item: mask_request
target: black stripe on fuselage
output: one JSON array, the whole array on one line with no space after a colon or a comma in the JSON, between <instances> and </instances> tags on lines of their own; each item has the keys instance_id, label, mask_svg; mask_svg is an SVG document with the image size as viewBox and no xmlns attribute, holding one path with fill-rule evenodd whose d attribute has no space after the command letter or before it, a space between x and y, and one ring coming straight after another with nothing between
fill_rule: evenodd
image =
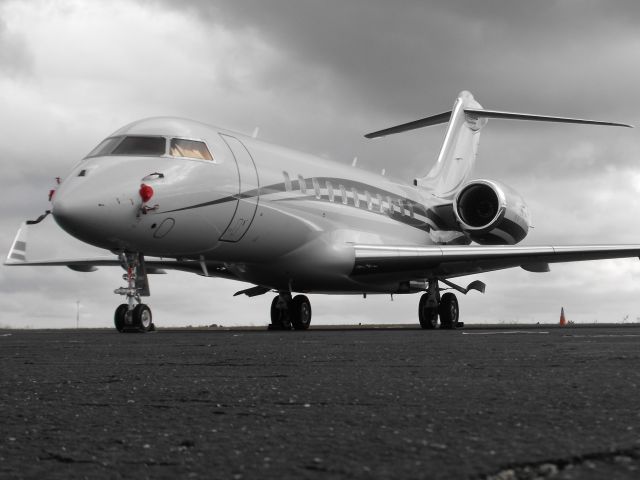
<instances>
[{"instance_id":1,"label":"black stripe on fuselage","mask_svg":"<svg viewBox=\"0 0 640 480\"><path fill-rule=\"evenodd\" d=\"M314 177L304 179L304 194L299 179L291 179L291 189L287 189L285 182L260 187L233 195L202 203L157 213L171 213L220 204L232 201L286 192L301 193L303 196L292 196L282 200L297 200L301 199L338 203L374 213L386 215L397 221L428 232L434 227L440 230L451 230L452 209L450 204L443 204L428 208L422 204L411 199L364 183L351 180L328 177ZM392 204L390 212L387 208L380 212L380 202L388 202L389 198ZM342 202L342 187L344 187L347 198L347 203ZM357 208L354 200L353 193L354 189L359 199ZM328 183L333 189L333 202L330 197ZM425 222L415 217L421 216L430 221ZM317 183L319 192L315 191ZM402 210L400 214L396 209ZM408 214L403 213L408 210Z\"/></svg>"}]
</instances>

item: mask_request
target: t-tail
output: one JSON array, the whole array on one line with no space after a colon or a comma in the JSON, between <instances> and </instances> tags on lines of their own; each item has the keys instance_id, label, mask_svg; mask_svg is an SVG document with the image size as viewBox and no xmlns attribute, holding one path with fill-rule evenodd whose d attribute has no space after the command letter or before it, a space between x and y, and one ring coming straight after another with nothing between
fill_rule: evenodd
<instances>
[{"instance_id":1,"label":"t-tail","mask_svg":"<svg viewBox=\"0 0 640 480\"><path fill-rule=\"evenodd\" d=\"M486 125L488 118L509 119L598 125L630 127L632 126L620 123L541 115L508 112L484 109L474 98L470 92L462 90L454 104L452 110L400 125L367 134L366 138L375 138L448 122L448 126L442 146L436 163L427 175L414 181L416 186L427 191L442 199L453 199L458 192L470 178L476 159L481 129Z\"/></svg>"}]
</instances>

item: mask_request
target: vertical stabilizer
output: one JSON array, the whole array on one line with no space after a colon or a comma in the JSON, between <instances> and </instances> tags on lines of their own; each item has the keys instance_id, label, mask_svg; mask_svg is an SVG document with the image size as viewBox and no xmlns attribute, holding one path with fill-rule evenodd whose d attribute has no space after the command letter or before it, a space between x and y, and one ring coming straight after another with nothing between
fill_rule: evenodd
<instances>
[{"instance_id":1,"label":"vertical stabilizer","mask_svg":"<svg viewBox=\"0 0 640 480\"><path fill-rule=\"evenodd\" d=\"M481 105L476 101L471 93L463 90L459 95L453 107L444 141L436 163L429 173L424 177L415 180L416 186L429 190L437 197L448 199L452 199L461 187L466 183L470 176L476 159L481 128L486 124L486 119L466 112L467 109L482 109Z\"/></svg>"}]
</instances>

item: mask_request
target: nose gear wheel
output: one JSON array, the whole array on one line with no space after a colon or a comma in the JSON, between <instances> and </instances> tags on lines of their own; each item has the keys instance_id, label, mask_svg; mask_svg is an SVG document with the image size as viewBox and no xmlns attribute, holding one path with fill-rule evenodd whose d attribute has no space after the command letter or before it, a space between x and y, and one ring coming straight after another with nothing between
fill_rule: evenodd
<instances>
[{"instance_id":1,"label":"nose gear wheel","mask_svg":"<svg viewBox=\"0 0 640 480\"><path fill-rule=\"evenodd\" d=\"M122 277L128 284L124 287L120 287L113 292L122 295L126 297L126 302L118 306L115 311L114 318L114 322L116 329L120 332L146 332L156 330L152 320L152 314L150 309L147 305L142 303L141 296L150 296L150 291L144 261L143 255L139 253L130 253L124 252L119 255L121 263L126 272Z\"/></svg>"}]
</instances>

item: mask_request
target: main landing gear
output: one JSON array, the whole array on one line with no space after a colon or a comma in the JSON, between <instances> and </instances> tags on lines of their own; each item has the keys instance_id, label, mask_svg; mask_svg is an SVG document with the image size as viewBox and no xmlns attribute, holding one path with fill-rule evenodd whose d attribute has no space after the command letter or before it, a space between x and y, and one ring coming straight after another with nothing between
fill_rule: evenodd
<instances>
[{"instance_id":1,"label":"main landing gear","mask_svg":"<svg viewBox=\"0 0 640 480\"><path fill-rule=\"evenodd\" d=\"M127 286L116 289L114 293L126 296L126 303L119 305L115 311L114 318L115 327L120 332L146 332L156 330L152 320L152 314L149 307L141 302L141 296L150 296L148 280L145 267L143 255L138 253L122 253L120 256L121 263L126 272L122 278L127 282Z\"/></svg>"},{"instance_id":2,"label":"main landing gear","mask_svg":"<svg viewBox=\"0 0 640 480\"><path fill-rule=\"evenodd\" d=\"M427 292L421 296L419 304L418 313L420 325L424 329L436 329L439 316L440 320L440 329L454 329L463 326L463 322L459 322L459 311L458 302L455 294L448 292L440 297L440 290L437 279L431 279L428 283Z\"/></svg>"},{"instance_id":3,"label":"main landing gear","mask_svg":"<svg viewBox=\"0 0 640 480\"><path fill-rule=\"evenodd\" d=\"M309 299L304 295L296 295L293 299L290 292L280 292L280 295L275 296L272 302L270 311L271 315L271 323L268 328L271 330L288 330L292 329L299 330L304 330L308 329L311 321L312 311Z\"/></svg>"}]
</instances>

